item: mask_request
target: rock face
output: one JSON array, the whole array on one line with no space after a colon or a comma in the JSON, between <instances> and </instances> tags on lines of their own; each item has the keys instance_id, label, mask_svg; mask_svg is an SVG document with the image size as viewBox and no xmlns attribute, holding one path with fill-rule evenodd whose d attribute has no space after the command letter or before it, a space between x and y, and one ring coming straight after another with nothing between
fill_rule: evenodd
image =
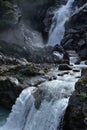
<instances>
[{"instance_id":1,"label":"rock face","mask_svg":"<svg viewBox=\"0 0 87 130\"><path fill-rule=\"evenodd\" d=\"M76 6L80 7L86 3L87 1L85 0L80 1L82 0L74 0L74 1L73 5Z\"/></svg>"},{"instance_id":2,"label":"rock face","mask_svg":"<svg viewBox=\"0 0 87 130\"><path fill-rule=\"evenodd\" d=\"M53 0L39 0L41 1L35 0L37 1L31 0L18 0L20 1L10 0L12 1L8 0L4 1L5 0L1 0L0 3L0 39L2 38L5 40L3 41L8 41L8 40L12 41L16 41L15 44L19 44L16 42L20 42L22 45L25 41L23 40L27 38L24 37L34 37L32 33L33 32L36 36L38 33L39 32L35 33L35 29L36 30L40 31L43 35L45 35L44 30L45 26L44 23L44 19L47 11L49 7L54 6L56 2L56 0L52 1ZM27 42L30 43L30 40ZM6 38L4 39L3 37L4 37ZM30 30L31 28L31 32ZM9 32L9 36L8 34Z\"/></svg>"},{"instance_id":3,"label":"rock face","mask_svg":"<svg viewBox=\"0 0 87 130\"><path fill-rule=\"evenodd\" d=\"M67 108L64 119L64 125L63 130L87 130L87 72L86 74L87 70L87 69L83 69L85 70L82 70L82 76L78 81L75 86L76 91L75 89L75 91L70 98L68 107Z\"/></svg>"},{"instance_id":4,"label":"rock face","mask_svg":"<svg viewBox=\"0 0 87 130\"><path fill-rule=\"evenodd\" d=\"M37 29L42 32L43 30L44 32L44 21L43 23L46 13L46 12L48 9L50 7L54 5L55 5L56 1L57 0L51 1L53 0L38 0L40 1L36 0L37 1L31 0L20 0L22 1L18 1L18 4L21 9L23 17L26 21L30 22L30 24L31 24L33 28Z\"/></svg>"},{"instance_id":5,"label":"rock face","mask_svg":"<svg viewBox=\"0 0 87 130\"><path fill-rule=\"evenodd\" d=\"M53 55L54 49L54 47L50 47L50 46L42 48L38 47L33 47L35 48L29 47L28 48L26 47L27 48L22 47L19 45L14 44L5 42L4 41L0 41L0 47L1 59L0 57L1 63L9 62L8 63L8 64L11 63L11 60L14 60L18 62L16 59L20 59L20 60L25 58L27 61L37 63L64 63L62 62L67 63L68 60L69 62L68 55L66 58L65 53L66 52L62 52L64 53L64 57L61 59L57 56ZM5 57L6 55L6 59ZM59 50L58 51L59 53Z\"/></svg>"},{"instance_id":6,"label":"rock face","mask_svg":"<svg viewBox=\"0 0 87 130\"><path fill-rule=\"evenodd\" d=\"M61 43L61 45L65 48L63 49L69 50L73 50L77 51L77 52L81 58L81 59L85 59L86 61L87 57L87 17L86 19L87 13L87 3L85 4L76 11L69 20L70 21L67 21L65 26L66 28L66 32L64 37Z\"/></svg>"},{"instance_id":7,"label":"rock face","mask_svg":"<svg viewBox=\"0 0 87 130\"><path fill-rule=\"evenodd\" d=\"M15 102L16 99L19 95L23 89L16 78L8 77L2 77L4 76L0 77L0 105L1 105L9 109L10 109Z\"/></svg>"}]
</instances>

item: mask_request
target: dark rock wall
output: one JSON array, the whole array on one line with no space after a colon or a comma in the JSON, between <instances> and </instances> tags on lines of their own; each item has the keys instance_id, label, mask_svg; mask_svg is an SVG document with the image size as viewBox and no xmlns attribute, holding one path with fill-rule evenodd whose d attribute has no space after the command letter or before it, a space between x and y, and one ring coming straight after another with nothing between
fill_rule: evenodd
<instances>
[{"instance_id":1,"label":"dark rock wall","mask_svg":"<svg viewBox=\"0 0 87 130\"><path fill-rule=\"evenodd\" d=\"M78 81L75 86L76 91L75 89L75 91L70 98L68 107L67 107L64 119L64 125L63 130L87 130L87 72L86 74L87 70L87 69L83 70L82 71L82 76Z\"/></svg>"},{"instance_id":2,"label":"dark rock wall","mask_svg":"<svg viewBox=\"0 0 87 130\"><path fill-rule=\"evenodd\" d=\"M73 50L76 50L79 55L80 55L81 59L85 60L83 59L87 60L87 3L86 3L78 9L69 19L66 23L65 26L66 30L65 35L62 41L61 42L61 43L64 48L64 49L71 50L69 49Z\"/></svg>"},{"instance_id":3,"label":"dark rock wall","mask_svg":"<svg viewBox=\"0 0 87 130\"><path fill-rule=\"evenodd\" d=\"M46 12L48 9L50 7L55 5L56 0L52 1L54 0L38 0L40 1L36 0L37 1L31 0L21 0L23 1L19 1L19 5L21 9L22 13L24 19L28 22L30 21L30 22L33 28L34 27L36 29L40 29L38 30L43 31L44 25L43 21L45 17L46 13Z\"/></svg>"},{"instance_id":4,"label":"dark rock wall","mask_svg":"<svg viewBox=\"0 0 87 130\"><path fill-rule=\"evenodd\" d=\"M87 2L87 0L74 0L74 4L72 5L79 7L80 7Z\"/></svg>"}]
</instances>

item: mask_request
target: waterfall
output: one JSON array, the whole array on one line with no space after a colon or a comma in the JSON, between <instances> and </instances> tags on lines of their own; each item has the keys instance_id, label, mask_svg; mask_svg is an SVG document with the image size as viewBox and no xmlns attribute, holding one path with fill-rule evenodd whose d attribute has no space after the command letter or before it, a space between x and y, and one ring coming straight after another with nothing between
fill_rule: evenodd
<instances>
[{"instance_id":1,"label":"waterfall","mask_svg":"<svg viewBox=\"0 0 87 130\"><path fill-rule=\"evenodd\" d=\"M58 71L58 69L52 69L48 74L49 76L53 76L53 75L57 76L57 79L55 80L50 81L46 81L38 86L38 88L32 87L30 87L22 91L15 104L12 109L12 111L7 120L6 124L0 128L0 130L62 130L62 121L64 114L65 111L68 104L68 101L71 94L74 90L74 88L75 82L79 79L75 77L78 77L80 74L80 72L74 73L72 70L68 72L70 73L63 76L59 76L57 75L64 72ZM35 98L33 93L36 93L38 89L45 93L44 97L41 101L41 103L39 109L36 109L35 104L36 99Z\"/></svg>"},{"instance_id":2,"label":"waterfall","mask_svg":"<svg viewBox=\"0 0 87 130\"><path fill-rule=\"evenodd\" d=\"M33 108L34 104L34 99L32 95L31 96L32 91L35 91L35 88L33 87L28 88L30 89L26 89L22 92L17 100L15 105L13 106L11 114L10 113L8 120L7 118L7 122L2 128L1 126L0 130L25 130L23 129L25 122L26 124L26 120L28 112Z\"/></svg>"},{"instance_id":3,"label":"waterfall","mask_svg":"<svg viewBox=\"0 0 87 130\"><path fill-rule=\"evenodd\" d=\"M66 21L69 20L70 14L71 16L72 9L71 8L74 1L75 0L68 0L68 1L65 6L64 4L61 8L59 8L55 11L54 12L54 16L52 20L52 24L49 32L48 45L54 46L52 45L60 44L60 43L63 38L65 30L65 27L64 26Z\"/></svg>"}]
</instances>

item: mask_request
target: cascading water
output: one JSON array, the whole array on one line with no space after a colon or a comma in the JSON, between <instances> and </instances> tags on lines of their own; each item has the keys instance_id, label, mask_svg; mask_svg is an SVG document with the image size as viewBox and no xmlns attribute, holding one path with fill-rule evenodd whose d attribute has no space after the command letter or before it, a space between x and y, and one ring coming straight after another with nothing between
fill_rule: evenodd
<instances>
[{"instance_id":1,"label":"cascading water","mask_svg":"<svg viewBox=\"0 0 87 130\"><path fill-rule=\"evenodd\" d=\"M23 91L20 95L12 109L12 111L9 116L5 125L0 127L0 130L62 130L62 121L64 114L65 111L68 104L69 98L71 94L74 90L75 82L79 79L76 77L80 76L80 72L74 72L73 70L66 72L67 71L61 72L57 70L59 69L52 69L48 74L48 76L56 76L57 78L56 80L50 81L46 81L38 86L37 88L35 87L30 87L24 90ZM75 1L73 0L68 0L67 4L61 7L59 10L55 11L53 19L53 23L50 30L49 34L49 38L48 45L53 45L59 43L63 37L65 29L64 30L64 25L67 18L68 17L70 16L72 3ZM41 101L41 105L40 103L38 110L35 106L35 102L37 101L34 96L34 93L38 91L36 90L40 90L45 93L42 100Z\"/></svg>"},{"instance_id":2,"label":"cascading water","mask_svg":"<svg viewBox=\"0 0 87 130\"><path fill-rule=\"evenodd\" d=\"M59 69L52 69L48 74L48 76L54 76L54 74L57 78L56 80L50 81L46 81L38 86L38 88L32 87L30 87L24 90L23 91L20 95L12 109L12 111L8 119L6 124L0 128L0 130L62 130L61 124L64 113L66 108L68 104L69 97L74 90L74 88L75 82L79 79L75 77L78 77L80 74L80 72L74 73L73 71L69 71L69 74L65 74L64 76L58 76L58 74L63 73L65 73L57 70ZM36 109L35 104L36 99L34 98L33 93L36 93L38 89L45 93L45 94L38 109Z\"/></svg>"},{"instance_id":3,"label":"cascading water","mask_svg":"<svg viewBox=\"0 0 87 130\"><path fill-rule=\"evenodd\" d=\"M52 45L60 44L61 41L64 35L65 30L65 26L64 28L65 23L69 18L71 14L72 10L71 8L74 1L75 0L68 0L67 4L62 6L63 7L59 8L54 12L54 16L52 20L52 24L49 32L48 45L54 46Z\"/></svg>"}]
</instances>

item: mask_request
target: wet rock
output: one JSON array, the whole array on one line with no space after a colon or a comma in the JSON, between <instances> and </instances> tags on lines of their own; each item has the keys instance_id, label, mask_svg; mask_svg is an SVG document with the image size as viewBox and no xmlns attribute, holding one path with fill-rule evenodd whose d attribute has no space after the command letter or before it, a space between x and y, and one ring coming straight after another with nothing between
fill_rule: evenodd
<instances>
[{"instance_id":1,"label":"wet rock","mask_svg":"<svg viewBox=\"0 0 87 130\"><path fill-rule=\"evenodd\" d=\"M69 39L64 45L64 47L63 45L64 49L68 49L67 48L71 49L71 44L73 43L73 39Z\"/></svg>"},{"instance_id":2,"label":"wet rock","mask_svg":"<svg viewBox=\"0 0 87 130\"><path fill-rule=\"evenodd\" d=\"M39 74L38 70L32 67L27 67L29 68L24 68L19 71L20 74L27 76L34 76L39 75Z\"/></svg>"},{"instance_id":3,"label":"wet rock","mask_svg":"<svg viewBox=\"0 0 87 130\"><path fill-rule=\"evenodd\" d=\"M40 106L42 101L44 98L44 92L42 90L38 89L34 94L33 92L33 95L35 99L35 104L34 104L36 109L39 109Z\"/></svg>"},{"instance_id":4,"label":"wet rock","mask_svg":"<svg viewBox=\"0 0 87 130\"><path fill-rule=\"evenodd\" d=\"M0 77L0 105L1 105L7 108L11 109L12 105L14 104L16 99L19 95L23 89L21 85L19 83L17 79L12 77Z\"/></svg>"},{"instance_id":5,"label":"wet rock","mask_svg":"<svg viewBox=\"0 0 87 130\"><path fill-rule=\"evenodd\" d=\"M57 51L61 53L64 53L64 50L62 46L57 44L57 45L54 46L53 51Z\"/></svg>"},{"instance_id":6,"label":"wet rock","mask_svg":"<svg viewBox=\"0 0 87 130\"><path fill-rule=\"evenodd\" d=\"M39 73L40 75L44 75L45 74L44 70L40 70Z\"/></svg>"},{"instance_id":7,"label":"wet rock","mask_svg":"<svg viewBox=\"0 0 87 130\"><path fill-rule=\"evenodd\" d=\"M63 76L64 74L63 73L59 73L58 76Z\"/></svg>"},{"instance_id":8,"label":"wet rock","mask_svg":"<svg viewBox=\"0 0 87 130\"><path fill-rule=\"evenodd\" d=\"M78 42L78 46L82 47L83 46L85 45L85 41L82 39Z\"/></svg>"},{"instance_id":9,"label":"wet rock","mask_svg":"<svg viewBox=\"0 0 87 130\"><path fill-rule=\"evenodd\" d=\"M72 70L72 67L67 64L63 64L59 65L59 70Z\"/></svg>"},{"instance_id":10,"label":"wet rock","mask_svg":"<svg viewBox=\"0 0 87 130\"><path fill-rule=\"evenodd\" d=\"M83 68L81 71L81 76L85 75L87 72L87 68Z\"/></svg>"},{"instance_id":11,"label":"wet rock","mask_svg":"<svg viewBox=\"0 0 87 130\"><path fill-rule=\"evenodd\" d=\"M61 59L58 57L54 55L53 54L53 47L49 46L41 48L42 47L34 47L30 46L26 47L26 48L25 50L23 46L11 43L5 42L1 40L0 41L0 53L2 54L0 59L1 59L0 65L1 64L17 64L15 63L26 64L27 62L40 63L61 63L65 61L64 57L63 59ZM4 59L3 57L4 54Z\"/></svg>"},{"instance_id":12,"label":"wet rock","mask_svg":"<svg viewBox=\"0 0 87 130\"><path fill-rule=\"evenodd\" d=\"M87 72L86 74L87 70L87 69L83 70L82 71L82 76L77 82L75 86L75 93L74 91L71 97L70 96L69 104L66 110L64 118L64 123L63 130L86 130L87 128Z\"/></svg>"},{"instance_id":13,"label":"wet rock","mask_svg":"<svg viewBox=\"0 0 87 130\"><path fill-rule=\"evenodd\" d=\"M87 1L85 0L81 1L79 0L75 0L73 4L74 8L75 6L80 7L86 3Z\"/></svg>"},{"instance_id":14,"label":"wet rock","mask_svg":"<svg viewBox=\"0 0 87 130\"><path fill-rule=\"evenodd\" d=\"M75 65L79 65L80 64L80 60L79 60L75 62Z\"/></svg>"},{"instance_id":15,"label":"wet rock","mask_svg":"<svg viewBox=\"0 0 87 130\"><path fill-rule=\"evenodd\" d=\"M74 72L80 72L80 69L73 69Z\"/></svg>"},{"instance_id":16,"label":"wet rock","mask_svg":"<svg viewBox=\"0 0 87 130\"><path fill-rule=\"evenodd\" d=\"M86 66L87 65L87 61L85 61Z\"/></svg>"},{"instance_id":17,"label":"wet rock","mask_svg":"<svg viewBox=\"0 0 87 130\"><path fill-rule=\"evenodd\" d=\"M38 85L46 81L46 77L44 76L43 78L42 75L38 76L35 76L30 79L30 81L28 78L29 86L34 86L38 87Z\"/></svg>"},{"instance_id":18,"label":"wet rock","mask_svg":"<svg viewBox=\"0 0 87 130\"><path fill-rule=\"evenodd\" d=\"M59 73L58 76L62 76L67 75L70 73L68 72L61 72L63 73Z\"/></svg>"},{"instance_id":19,"label":"wet rock","mask_svg":"<svg viewBox=\"0 0 87 130\"><path fill-rule=\"evenodd\" d=\"M68 20L66 24L67 28L79 30L78 31L80 30L81 31L87 28L86 23L87 25L86 21L87 23L87 20L85 16L86 16L87 12L87 3L86 3L81 7L73 14L69 20L69 22ZM84 24L83 22L84 19ZM77 25L78 23L78 27ZM79 20L79 18L80 18L80 19ZM70 26L67 26L68 25Z\"/></svg>"},{"instance_id":20,"label":"wet rock","mask_svg":"<svg viewBox=\"0 0 87 130\"><path fill-rule=\"evenodd\" d=\"M87 116L84 120L85 125L87 126Z\"/></svg>"},{"instance_id":21,"label":"wet rock","mask_svg":"<svg viewBox=\"0 0 87 130\"><path fill-rule=\"evenodd\" d=\"M22 15L22 17L26 20L24 21L28 21L28 23L30 23L33 28L38 30L42 32L43 34L44 32L44 27L45 29L44 25L45 27L44 22L44 21L46 14L46 13L48 9L49 8L55 5L57 3L55 1L49 0L48 1L44 0L40 1L36 0L37 1L29 0L31 1L26 0L24 1L18 1L19 6L21 9L23 17Z\"/></svg>"},{"instance_id":22,"label":"wet rock","mask_svg":"<svg viewBox=\"0 0 87 130\"><path fill-rule=\"evenodd\" d=\"M82 59L86 59L87 55L87 48L83 48L85 49L81 49L79 52L79 54Z\"/></svg>"},{"instance_id":23,"label":"wet rock","mask_svg":"<svg viewBox=\"0 0 87 130\"><path fill-rule=\"evenodd\" d=\"M55 76L51 76L53 77L48 77L48 81L56 80L58 78Z\"/></svg>"},{"instance_id":24,"label":"wet rock","mask_svg":"<svg viewBox=\"0 0 87 130\"><path fill-rule=\"evenodd\" d=\"M82 4L83 6L78 9L70 18L66 23L65 26L66 29L64 37L62 41L61 40L61 44L65 50L75 50L78 54L82 60L86 60L87 58L87 43L86 45L87 41L87 33L86 35L87 29L87 21L86 17L87 13L87 3L83 2L81 3L85 3L84 5Z\"/></svg>"}]
</instances>

